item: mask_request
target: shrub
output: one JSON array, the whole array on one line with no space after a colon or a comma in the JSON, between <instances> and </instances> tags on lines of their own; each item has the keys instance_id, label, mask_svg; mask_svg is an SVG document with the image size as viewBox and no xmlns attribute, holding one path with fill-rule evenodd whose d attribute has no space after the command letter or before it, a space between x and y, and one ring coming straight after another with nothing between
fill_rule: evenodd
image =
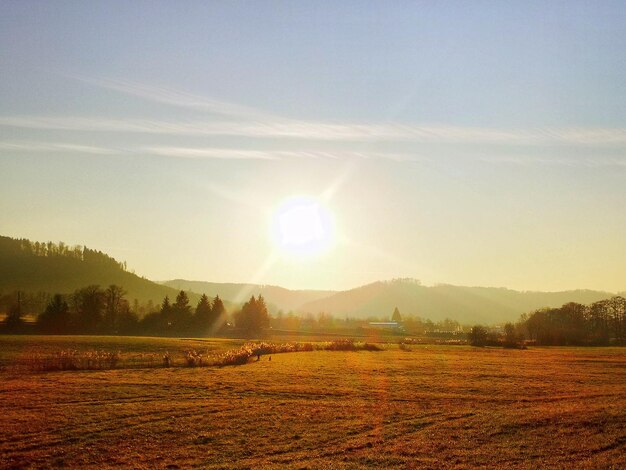
<instances>
[{"instance_id":1,"label":"shrub","mask_svg":"<svg viewBox=\"0 0 626 470\"><path fill-rule=\"evenodd\" d=\"M186 363L189 367L202 366L203 364L203 359L202 354L198 353L198 352L194 350L192 351L187 351L186 353L185 360L186 358Z\"/></svg>"},{"instance_id":2,"label":"shrub","mask_svg":"<svg viewBox=\"0 0 626 470\"><path fill-rule=\"evenodd\" d=\"M120 360L120 352L92 351L80 352L76 350L63 350L51 355L33 354L26 358L26 365L32 370L38 371L79 370L112 369L116 368Z\"/></svg>"},{"instance_id":3,"label":"shrub","mask_svg":"<svg viewBox=\"0 0 626 470\"><path fill-rule=\"evenodd\" d=\"M357 347L353 339L343 339L341 340L336 340L326 344L324 348L325 350L334 351L356 351Z\"/></svg>"},{"instance_id":4,"label":"shrub","mask_svg":"<svg viewBox=\"0 0 626 470\"><path fill-rule=\"evenodd\" d=\"M368 343L355 343L353 339L342 339L340 340L336 340L329 343L326 343L322 349L330 351L357 351L361 350L370 351L382 351L383 349L376 344Z\"/></svg>"}]
</instances>

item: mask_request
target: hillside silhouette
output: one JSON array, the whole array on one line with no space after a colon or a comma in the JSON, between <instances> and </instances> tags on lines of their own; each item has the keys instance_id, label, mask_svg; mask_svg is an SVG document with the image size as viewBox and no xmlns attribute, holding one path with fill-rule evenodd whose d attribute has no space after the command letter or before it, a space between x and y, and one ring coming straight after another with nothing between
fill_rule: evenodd
<instances>
[{"instance_id":1,"label":"hillside silhouette","mask_svg":"<svg viewBox=\"0 0 626 470\"><path fill-rule=\"evenodd\" d=\"M114 284L123 287L127 292L127 299L160 304L165 296L175 299L180 290L188 291L190 301L195 304L203 293L211 297L220 295L228 309L246 301L251 295L264 297L270 314L292 311L299 314L324 312L339 317L366 318L370 317L383 318L390 317L396 306L405 315L414 315L437 322L447 318L463 323L498 323L517 320L521 314L545 307L559 307L568 302L587 304L612 297L614 293L591 290L575 290L556 292L519 291L503 288L444 285L426 286L411 278L376 282L345 291L315 290L290 290L277 286L242 283L217 283L177 279L159 283L151 281L126 270L125 264L99 251L80 246L71 247L63 243L43 243L0 236L0 294L15 291L68 294L88 285L108 286Z\"/></svg>"},{"instance_id":2,"label":"hillside silhouette","mask_svg":"<svg viewBox=\"0 0 626 470\"><path fill-rule=\"evenodd\" d=\"M45 243L34 242L24 239L14 239L0 235L0 292L9 292L19 290L27 292L39 292L68 294L87 285L99 285L104 287L114 284L123 287L127 292L127 298L131 300L137 299L141 303L151 301L158 305L166 295L173 299L178 293L175 289L158 284L127 271L124 264L99 251L80 246L70 247L61 242L57 244L49 242ZM200 295L191 294L189 299L196 302Z\"/></svg>"}]
</instances>

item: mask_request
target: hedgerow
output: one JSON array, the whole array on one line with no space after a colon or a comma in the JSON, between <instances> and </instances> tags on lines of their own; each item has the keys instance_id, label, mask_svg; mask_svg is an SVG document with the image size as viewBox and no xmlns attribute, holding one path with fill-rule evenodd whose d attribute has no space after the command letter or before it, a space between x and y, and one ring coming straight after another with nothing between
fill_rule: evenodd
<instances>
[{"instance_id":1,"label":"hedgerow","mask_svg":"<svg viewBox=\"0 0 626 470\"><path fill-rule=\"evenodd\" d=\"M371 343L358 343L350 339L343 339L324 343L293 343L249 342L238 348L214 356L205 355L195 350L186 351L182 358L173 357L168 351L162 356L155 354L144 355L140 358L123 358L121 352L63 350L53 354L33 353L22 359L18 365L32 371L94 370L100 370L120 368L165 367L193 367L242 365L248 363L252 358L276 354L313 351L317 350L330 351L381 351L382 347Z\"/></svg>"}]
</instances>

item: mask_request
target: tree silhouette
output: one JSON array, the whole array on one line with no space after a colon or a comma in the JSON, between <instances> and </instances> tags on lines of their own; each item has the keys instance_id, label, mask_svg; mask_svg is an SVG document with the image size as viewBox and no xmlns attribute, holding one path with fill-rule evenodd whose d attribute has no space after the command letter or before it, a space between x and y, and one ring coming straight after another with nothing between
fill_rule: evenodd
<instances>
[{"instance_id":1,"label":"tree silhouette","mask_svg":"<svg viewBox=\"0 0 626 470\"><path fill-rule=\"evenodd\" d=\"M512 348L519 347L523 340L523 336L520 335L512 323L506 323L504 327L504 337L503 346L508 348Z\"/></svg>"},{"instance_id":2,"label":"tree silhouette","mask_svg":"<svg viewBox=\"0 0 626 470\"><path fill-rule=\"evenodd\" d=\"M578 345L607 344L611 343L622 344L626 341L626 299L618 296L609 299L596 302L588 306L572 302L565 304L559 308L549 308L536 310L532 314L522 317L521 324L526 330L531 340L543 345Z\"/></svg>"},{"instance_id":3,"label":"tree silhouette","mask_svg":"<svg viewBox=\"0 0 626 470\"><path fill-rule=\"evenodd\" d=\"M396 306L393 312L391 320L395 322L400 322L402 321L402 317L397 307Z\"/></svg>"},{"instance_id":4,"label":"tree silhouette","mask_svg":"<svg viewBox=\"0 0 626 470\"><path fill-rule=\"evenodd\" d=\"M236 326L249 334L256 333L269 326L269 314L263 297L260 294L257 300L253 295L249 301L244 304L239 312L235 316Z\"/></svg>"},{"instance_id":5,"label":"tree silhouette","mask_svg":"<svg viewBox=\"0 0 626 470\"><path fill-rule=\"evenodd\" d=\"M217 294L212 303L211 324L213 332L217 331L223 326L226 321L226 310L222 300Z\"/></svg>"},{"instance_id":6,"label":"tree silhouette","mask_svg":"<svg viewBox=\"0 0 626 470\"><path fill-rule=\"evenodd\" d=\"M118 321L120 315L123 309L128 307L127 303L124 298L126 292L122 287L115 285L111 285L104 291L105 301L105 312L104 321L106 330L110 332L116 332L119 326Z\"/></svg>"},{"instance_id":7,"label":"tree silhouette","mask_svg":"<svg viewBox=\"0 0 626 470\"><path fill-rule=\"evenodd\" d=\"M206 334L209 330L212 322L212 307L209 299L204 293L200 299L197 305L194 316L194 325L196 330L198 334L202 335Z\"/></svg>"},{"instance_id":8,"label":"tree silhouette","mask_svg":"<svg viewBox=\"0 0 626 470\"><path fill-rule=\"evenodd\" d=\"M71 318L69 306L62 295L58 294L55 294L46 308L38 317L38 325L44 333L59 334L70 332Z\"/></svg>"},{"instance_id":9,"label":"tree silhouette","mask_svg":"<svg viewBox=\"0 0 626 470\"><path fill-rule=\"evenodd\" d=\"M471 345L476 346L485 346L487 342L488 336L488 332L486 328L480 325L476 325L471 328L469 335L468 336Z\"/></svg>"},{"instance_id":10,"label":"tree silhouette","mask_svg":"<svg viewBox=\"0 0 626 470\"><path fill-rule=\"evenodd\" d=\"M191 307L189 304L189 298L185 291L181 290L177 296L175 302L172 306L171 310L172 322L172 329L178 333L189 331L192 325L192 320Z\"/></svg>"},{"instance_id":11,"label":"tree silhouette","mask_svg":"<svg viewBox=\"0 0 626 470\"><path fill-rule=\"evenodd\" d=\"M169 298L170 297L166 295L163 300L161 306L160 310L162 314L166 313L169 314L169 312L171 309L171 304Z\"/></svg>"},{"instance_id":12,"label":"tree silhouette","mask_svg":"<svg viewBox=\"0 0 626 470\"><path fill-rule=\"evenodd\" d=\"M73 296L73 301L77 315L78 328L82 331L89 333L93 333L97 332L101 329L103 317L103 313L105 306L105 294L98 285L90 285L75 292Z\"/></svg>"},{"instance_id":13,"label":"tree silhouette","mask_svg":"<svg viewBox=\"0 0 626 470\"><path fill-rule=\"evenodd\" d=\"M269 327L269 321L270 319L267 307L264 299L260 293L256 303L256 321L259 328L260 329Z\"/></svg>"},{"instance_id":14,"label":"tree silhouette","mask_svg":"<svg viewBox=\"0 0 626 470\"><path fill-rule=\"evenodd\" d=\"M171 330L172 322L173 321L172 314L172 306L170 302L169 296L166 295L163 300L161 306L159 316L159 321L156 327L163 332Z\"/></svg>"}]
</instances>

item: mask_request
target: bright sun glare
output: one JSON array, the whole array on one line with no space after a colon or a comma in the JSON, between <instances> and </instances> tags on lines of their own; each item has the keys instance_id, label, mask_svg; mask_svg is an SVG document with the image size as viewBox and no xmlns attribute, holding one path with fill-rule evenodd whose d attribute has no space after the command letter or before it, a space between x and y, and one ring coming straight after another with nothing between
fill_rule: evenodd
<instances>
[{"instance_id":1,"label":"bright sun glare","mask_svg":"<svg viewBox=\"0 0 626 470\"><path fill-rule=\"evenodd\" d=\"M277 247L285 254L301 256L309 256L318 254L328 248L333 242L334 233L331 213L319 201L311 197L300 196L290 198L280 204L273 217L272 224L272 238Z\"/></svg>"}]
</instances>

